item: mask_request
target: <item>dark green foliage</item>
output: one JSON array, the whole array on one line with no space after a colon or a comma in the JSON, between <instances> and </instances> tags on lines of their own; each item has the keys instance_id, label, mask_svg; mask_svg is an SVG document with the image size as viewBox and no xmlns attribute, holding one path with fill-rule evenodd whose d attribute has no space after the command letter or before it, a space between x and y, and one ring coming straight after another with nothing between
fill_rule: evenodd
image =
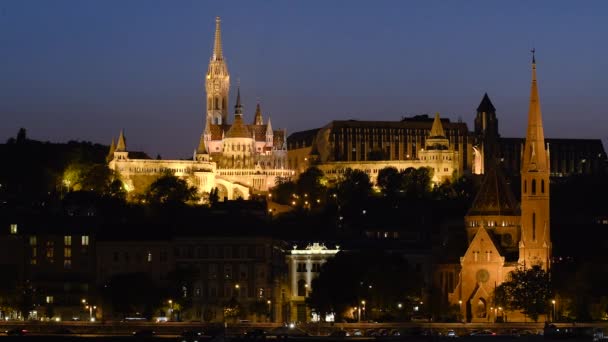
<instances>
[{"instance_id":1,"label":"dark green foliage","mask_svg":"<svg viewBox=\"0 0 608 342\"><path fill-rule=\"evenodd\" d=\"M390 312L397 309L396 304L408 302L409 298L417 297L422 281L421 274L412 270L407 261L398 255L393 255L377 251L355 252L349 253L341 252L324 264L319 277L313 281L312 290L308 299L308 304L323 316L330 312L336 312L338 322L347 308L357 306L362 300L366 300L366 306L369 316L381 312Z\"/></svg>"},{"instance_id":2,"label":"dark green foliage","mask_svg":"<svg viewBox=\"0 0 608 342\"><path fill-rule=\"evenodd\" d=\"M538 319L539 315L548 313L552 296L552 289L550 275L546 272L538 264L528 268L519 268L509 274L510 279L497 287L494 294L494 301L495 306L501 306L508 309L515 310L520 310L526 315L536 322Z\"/></svg>"},{"instance_id":3,"label":"dark green foliage","mask_svg":"<svg viewBox=\"0 0 608 342\"><path fill-rule=\"evenodd\" d=\"M339 181L336 187L337 196L341 203L359 205L371 194L372 188L372 184L368 175L364 172L360 170L347 168L343 176Z\"/></svg>"},{"instance_id":4,"label":"dark green foliage","mask_svg":"<svg viewBox=\"0 0 608 342\"><path fill-rule=\"evenodd\" d=\"M177 177L171 174L165 174L152 183L145 193L145 199L147 203L154 205L179 205L198 200L196 187L190 187L185 180L177 178Z\"/></svg>"},{"instance_id":5,"label":"dark green foliage","mask_svg":"<svg viewBox=\"0 0 608 342\"><path fill-rule=\"evenodd\" d=\"M282 204L290 204L293 198L293 194L295 194L297 190L297 186L295 182L287 179L281 179L275 187L271 191L273 201Z\"/></svg>"},{"instance_id":6,"label":"dark green foliage","mask_svg":"<svg viewBox=\"0 0 608 342\"><path fill-rule=\"evenodd\" d=\"M397 169L393 167L387 167L380 170L378 174L377 183L383 193L387 196L392 197L397 196L401 189L402 178L401 175Z\"/></svg>"},{"instance_id":7,"label":"dark green foliage","mask_svg":"<svg viewBox=\"0 0 608 342\"><path fill-rule=\"evenodd\" d=\"M219 189L216 187L210 191L209 198L209 203L212 207L216 205L219 201Z\"/></svg>"},{"instance_id":8,"label":"dark green foliage","mask_svg":"<svg viewBox=\"0 0 608 342\"><path fill-rule=\"evenodd\" d=\"M300 175L296 183L297 192L300 196L309 198L313 203L316 203L316 199L324 199L327 191L326 187L324 184L324 173L316 167L311 167L301 174Z\"/></svg>"},{"instance_id":9,"label":"dark green foliage","mask_svg":"<svg viewBox=\"0 0 608 342\"><path fill-rule=\"evenodd\" d=\"M30 205L37 202L46 200L50 197L64 193L69 190L64 181L64 171L71 165L85 165L104 164L106 155L109 147L98 144L93 144L89 142L71 142L58 144L27 139L26 130L21 128L16 138L9 139L6 144L0 144L0 155L4 161L11 161L6 166L0 169L0 200L4 200L11 204L21 204Z\"/></svg>"}]
</instances>

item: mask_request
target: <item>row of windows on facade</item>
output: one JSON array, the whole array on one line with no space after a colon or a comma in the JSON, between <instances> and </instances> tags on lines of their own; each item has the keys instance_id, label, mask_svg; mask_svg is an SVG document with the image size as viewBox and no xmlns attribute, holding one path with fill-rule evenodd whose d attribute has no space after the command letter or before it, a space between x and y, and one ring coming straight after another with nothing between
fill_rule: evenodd
<instances>
[{"instance_id":1,"label":"row of windows on facade","mask_svg":"<svg viewBox=\"0 0 608 342\"><path fill-rule=\"evenodd\" d=\"M148 168L134 167L130 167L128 168L121 168L121 172L122 171L128 170L128 172L133 173L160 173L169 171L170 172L175 173L179 172L180 173L190 173L194 172L194 169L190 168Z\"/></svg>"},{"instance_id":2,"label":"row of windows on facade","mask_svg":"<svg viewBox=\"0 0 608 342\"><path fill-rule=\"evenodd\" d=\"M251 287L243 286L236 288L232 285L226 284L222 287L215 284L209 284L209 286L203 287L195 287L192 292L192 297L221 298L229 298L233 297L240 298L255 298L258 300L267 300L270 296L270 290L263 287Z\"/></svg>"},{"instance_id":3,"label":"row of windows on facade","mask_svg":"<svg viewBox=\"0 0 608 342\"><path fill-rule=\"evenodd\" d=\"M306 263L297 263L297 267L296 272L301 272L299 273L311 271L312 272L320 272L322 263L310 263L311 267L309 270L307 267L308 264Z\"/></svg>"},{"instance_id":4,"label":"row of windows on facade","mask_svg":"<svg viewBox=\"0 0 608 342\"><path fill-rule=\"evenodd\" d=\"M430 134L431 128L425 129L401 128L394 129L386 128L352 128L340 128L332 132L332 135L355 135L363 138L366 140L372 139L384 141L389 141L391 136L396 139L415 138L426 138ZM446 128L444 126L444 133L446 137L461 138L462 136L458 130Z\"/></svg>"},{"instance_id":5,"label":"row of windows on facade","mask_svg":"<svg viewBox=\"0 0 608 342\"><path fill-rule=\"evenodd\" d=\"M55 261L55 249L52 243L47 243L47 245L44 249L44 258L48 264L53 264ZM64 268L68 269L72 268L72 247L64 247L63 252L63 264ZM31 250L30 265L38 265L38 248L34 245ZM81 261L82 266L85 267L88 265L88 260L84 257ZM85 249L83 249L82 254L86 254L88 251Z\"/></svg>"},{"instance_id":6,"label":"row of windows on facade","mask_svg":"<svg viewBox=\"0 0 608 342\"><path fill-rule=\"evenodd\" d=\"M537 181L536 179L532 179L531 184L531 193L532 195L536 195L537 193ZM543 194L545 193L545 183L544 179L541 179L540 184L540 193ZM527 194L527 180L524 180L524 194Z\"/></svg>"},{"instance_id":7,"label":"row of windows on facade","mask_svg":"<svg viewBox=\"0 0 608 342\"><path fill-rule=\"evenodd\" d=\"M450 161L452 160L452 156L438 156L433 155L429 156L422 156L421 160L441 160Z\"/></svg>"},{"instance_id":8,"label":"row of windows on facade","mask_svg":"<svg viewBox=\"0 0 608 342\"><path fill-rule=\"evenodd\" d=\"M485 223L485 227L502 227L513 226L516 224L513 222L504 220L499 222L497 221L470 221L469 224L470 227L480 227L484 225Z\"/></svg>"},{"instance_id":9,"label":"row of windows on facade","mask_svg":"<svg viewBox=\"0 0 608 342\"><path fill-rule=\"evenodd\" d=\"M63 237L63 242L64 246L72 246L73 235L66 235L64 236ZM81 235L79 241L80 239L80 244L83 246L89 246L90 239L88 235ZM34 247L38 245L38 237L33 235L29 237L29 245ZM54 241L46 241L47 246L51 245L51 248L54 244Z\"/></svg>"},{"instance_id":10,"label":"row of windows on facade","mask_svg":"<svg viewBox=\"0 0 608 342\"><path fill-rule=\"evenodd\" d=\"M473 255L475 263L476 262L481 261L479 257L480 251L473 251ZM492 251L485 251L485 261L491 261L491 257L493 253Z\"/></svg>"},{"instance_id":11,"label":"row of windows on facade","mask_svg":"<svg viewBox=\"0 0 608 342\"><path fill-rule=\"evenodd\" d=\"M228 259L243 259L262 258L266 257L266 253L264 246L241 246L237 247L229 246L220 247L216 246L183 246L174 248L174 253L175 257L204 259L208 258L213 259L221 258Z\"/></svg>"},{"instance_id":12,"label":"row of windows on facade","mask_svg":"<svg viewBox=\"0 0 608 342\"><path fill-rule=\"evenodd\" d=\"M222 176L251 176L255 175L278 176L292 176L292 170L278 170L266 171L262 170L254 171L240 171L232 170L228 171L220 169L218 169L218 174ZM280 166L281 168L284 166Z\"/></svg>"}]
</instances>

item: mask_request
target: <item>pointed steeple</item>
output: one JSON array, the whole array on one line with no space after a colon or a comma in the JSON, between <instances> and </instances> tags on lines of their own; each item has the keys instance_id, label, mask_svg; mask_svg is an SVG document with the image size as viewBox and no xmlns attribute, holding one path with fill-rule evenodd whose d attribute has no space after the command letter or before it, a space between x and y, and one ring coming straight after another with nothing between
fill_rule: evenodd
<instances>
[{"instance_id":1,"label":"pointed steeple","mask_svg":"<svg viewBox=\"0 0 608 342\"><path fill-rule=\"evenodd\" d=\"M206 154L207 152L206 146L205 143L205 134L202 134L200 138L199 144L196 151L196 154Z\"/></svg>"},{"instance_id":2,"label":"pointed steeple","mask_svg":"<svg viewBox=\"0 0 608 342\"><path fill-rule=\"evenodd\" d=\"M226 138L251 138L252 135L248 128L243 121L243 112L241 102L240 91L240 87L237 90L237 98L235 108L234 118L234 122L226 133Z\"/></svg>"},{"instance_id":3,"label":"pointed steeple","mask_svg":"<svg viewBox=\"0 0 608 342\"><path fill-rule=\"evenodd\" d=\"M217 16L216 19L216 26L215 33L214 46L213 51L212 60L219 61L223 60L222 44L221 39L221 20L219 16Z\"/></svg>"},{"instance_id":4,"label":"pointed steeple","mask_svg":"<svg viewBox=\"0 0 608 342\"><path fill-rule=\"evenodd\" d=\"M536 64L534 52L532 49L532 78L527 131L524 148L522 155L521 176L521 220L522 234L520 244L519 264L530 265L540 263L545 270L550 269L552 249L550 238L550 168L548 149L545 145L541 108L539 98L536 74Z\"/></svg>"},{"instance_id":5,"label":"pointed steeple","mask_svg":"<svg viewBox=\"0 0 608 342\"><path fill-rule=\"evenodd\" d=\"M430 134L430 137L445 137L445 133L441 122L439 113L436 113Z\"/></svg>"},{"instance_id":6,"label":"pointed steeple","mask_svg":"<svg viewBox=\"0 0 608 342\"><path fill-rule=\"evenodd\" d=\"M489 113L495 113L496 111L495 107L493 105L487 93L488 92L486 92L480 104L477 109L478 114L479 113L484 113L482 112Z\"/></svg>"},{"instance_id":7,"label":"pointed steeple","mask_svg":"<svg viewBox=\"0 0 608 342\"><path fill-rule=\"evenodd\" d=\"M522 173L530 170L539 171L548 171L548 166L547 154L545 146L544 131L542 121L542 116L538 90L536 73L535 50L532 50L532 77L530 98L527 131L525 143L522 169Z\"/></svg>"},{"instance_id":8,"label":"pointed steeple","mask_svg":"<svg viewBox=\"0 0 608 342\"><path fill-rule=\"evenodd\" d=\"M106 161L111 161L114 157L114 153L116 149L115 139L113 137L112 139L108 154L107 153Z\"/></svg>"},{"instance_id":9,"label":"pointed steeple","mask_svg":"<svg viewBox=\"0 0 608 342\"><path fill-rule=\"evenodd\" d=\"M273 133L273 131L270 116L268 119L266 130L266 134L269 135L269 134L272 135Z\"/></svg>"},{"instance_id":10,"label":"pointed steeple","mask_svg":"<svg viewBox=\"0 0 608 342\"><path fill-rule=\"evenodd\" d=\"M258 101L256 108L255 117L254 115L254 120L253 124L256 125L262 125L263 123L262 113L261 111L260 104Z\"/></svg>"},{"instance_id":11,"label":"pointed steeple","mask_svg":"<svg viewBox=\"0 0 608 342\"><path fill-rule=\"evenodd\" d=\"M115 151L116 152L126 152L126 140L122 129L120 132L117 145Z\"/></svg>"},{"instance_id":12,"label":"pointed steeple","mask_svg":"<svg viewBox=\"0 0 608 342\"><path fill-rule=\"evenodd\" d=\"M236 117L237 116L241 116L243 115L241 101L240 92L240 88L241 87L237 88L237 96L235 108L235 119Z\"/></svg>"}]
</instances>

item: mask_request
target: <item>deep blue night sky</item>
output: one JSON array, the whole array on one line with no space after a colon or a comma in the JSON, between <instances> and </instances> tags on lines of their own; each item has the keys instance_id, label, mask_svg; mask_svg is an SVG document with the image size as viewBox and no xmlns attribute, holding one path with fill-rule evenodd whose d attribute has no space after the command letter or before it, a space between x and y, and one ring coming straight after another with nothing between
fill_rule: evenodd
<instances>
[{"instance_id":1,"label":"deep blue night sky","mask_svg":"<svg viewBox=\"0 0 608 342\"><path fill-rule=\"evenodd\" d=\"M15 135L19 127L27 127L30 138L60 142L72 139L108 143L124 127L130 149L171 157L191 156L203 127L204 76L211 53L215 16L222 16L224 51L231 76L234 97L236 80L240 78L246 121L252 120L256 99L260 97L265 117L271 115L274 128L287 128L289 132L318 127L334 119L396 120L405 115L439 112L453 120L463 119L471 129L475 110L486 90L497 108L502 136L524 136L530 83L530 48L537 49L539 87L547 137L608 138L606 113L608 88L607 1L364 1L129 1L119 0L89 1L3 0L0 4L0 141Z\"/></svg>"}]
</instances>

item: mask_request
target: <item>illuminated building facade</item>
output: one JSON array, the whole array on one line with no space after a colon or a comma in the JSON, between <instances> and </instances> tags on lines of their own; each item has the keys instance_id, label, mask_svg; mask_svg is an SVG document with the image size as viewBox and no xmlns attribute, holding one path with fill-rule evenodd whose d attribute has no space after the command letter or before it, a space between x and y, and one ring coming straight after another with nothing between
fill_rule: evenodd
<instances>
[{"instance_id":1,"label":"illuminated building facade","mask_svg":"<svg viewBox=\"0 0 608 342\"><path fill-rule=\"evenodd\" d=\"M126 140L122 131L116 145L112 144L108 158L110 168L118 172L128 191L140 193L164 172L170 172L196 186L201 194L208 193L217 187L220 200L226 199L249 198L250 194L257 192L265 192L275 185L277 179L291 177L294 173L287 168L287 153L286 134L284 130L273 130L270 118L264 123L261 107L258 103L252 124L245 124L240 89L237 94L233 123L229 123L228 117L230 77L222 49L220 21L218 16L216 23L214 46L205 79L206 105L205 126L192 160L160 160L144 159L135 153L126 150Z\"/></svg>"},{"instance_id":2,"label":"illuminated building facade","mask_svg":"<svg viewBox=\"0 0 608 342\"><path fill-rule=\"evenodd\" d=\"M320 320L316 313L311 313L305 302L306 298L312 289L312 280L318 276L322 266L327 260L334 257L340 250L338 245L333 249L329 249L325 245L318 243L308 244L304 249L299 249L294 245L292 250L287 252L286 259L288 267L288 276L287 280L288 286L288 298L285 302L284 317L284 321L291 321L304 322L309 321L312 316L312 320ZM324 317L323 321L332 321L334 317Z\"/></svg>"},{"instance_id":3,"label":"illuminated building facade","mask_svg":"<svg viewBox=\"0 0 608 342\"><path fill-rule=\"evenodd\" d=\"M519 207L494 158L488 158L483 183L465 219L468 246L466 251L460 259L460 270L458 280L454 287L449 288L442 284L438 287L449 290L448 299L450 304L459 306L461 318L468 322L491 322L503 317L502 308L492 308L492 296L495 288L506 280L509 273L519 266L528 267L539 264L546 270L550 268L552 248L549 217L549 192L550 161L548 149L544 136L543 124L536 77L536 64L533 58L532 69L532 81L527 130L521 168L522 186L520 207ZM518 312L513 312L509 314L509 321L523 320L524 316ZM448 278L440 281L450 282Z\"/></svg>"},{"instance_id":4,"label":"illuminated building facade","mask_svg":"<svg viewBox=\"0 0 608 342\"><path fill-rule=\"evenodd\" d=\"M328 178L336 178L348 168L364 170L370 177L374 183L381 168L391 166L401 170L411 167L415 168L426 167L433 169L433 181L438 182L462 174L464 170L470 169L472 145L466 124L460 122L454 123L446 119L441 119L437 113L433 119L426 115L409 118L394 122L378 121L333 121L321 129L293 133L288 139L288 167L298 174L313 166L320 168Z\"/></svg>"}]
</instances>

